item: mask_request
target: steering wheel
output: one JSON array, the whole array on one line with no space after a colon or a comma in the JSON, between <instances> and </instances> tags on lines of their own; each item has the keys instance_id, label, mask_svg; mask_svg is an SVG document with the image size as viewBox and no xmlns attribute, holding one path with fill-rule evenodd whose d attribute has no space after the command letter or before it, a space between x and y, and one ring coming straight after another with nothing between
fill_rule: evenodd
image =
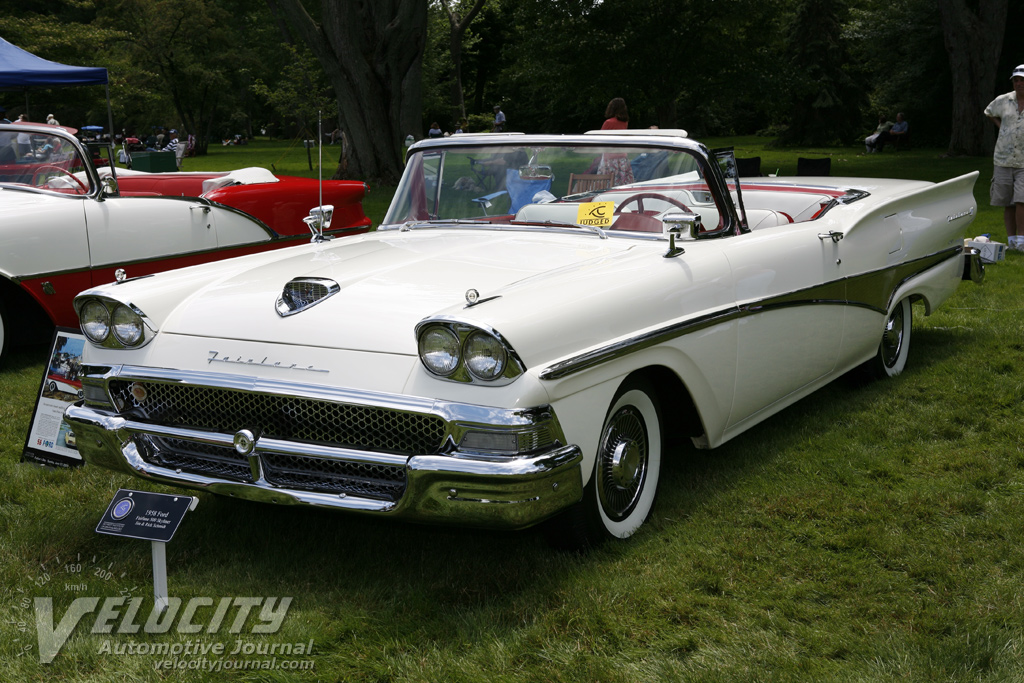
<instances>
[{"instance_id":1,"label":"steering wheel","mask_svg":"<svg viewBox=\"0 0 1024 683\"><path fill-rule=\"evenodd\" d=\"M643 202L644 199L660 200L673 205L689 213L693 213L686 205L675 199L660 193L650 192L645 192L632 195L621 202L614 212L615 216L623 213L623 208L630 203L636 202L638 206L636 211L644 215Z\"/></svg>"},{"instance_id":2,"label":"steering wheel","mask_svg":"<svg viewBox=\"0 0 1024 683\"><path fill-rule=\"evenodd\" d=\"M85 184L71 172L65 168L50 164L44 164L37 167L36 176L38 178L41 172L49 170L56 171L65 175L75 181L81 189L83 194L88 194L89 190Z\"/></svg>"}]
</instances>

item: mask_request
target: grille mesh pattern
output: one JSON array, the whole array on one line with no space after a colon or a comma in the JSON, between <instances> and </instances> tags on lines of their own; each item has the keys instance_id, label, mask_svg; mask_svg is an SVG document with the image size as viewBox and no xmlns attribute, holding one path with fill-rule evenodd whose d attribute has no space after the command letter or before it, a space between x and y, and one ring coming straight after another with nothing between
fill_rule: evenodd
<instances>
[{"instance_id":1,"label":"grille mesh pattern","mask_svg":"<svg viewBox=\"0 0 1024 683\"><path fill-rule=\"evenodd\" d=\"M264 473L267 480L278 486L320 492L349 494L395 501L400 498L406 486L404 467L348 462L308 457L277 454L263 455Z\"/></svg>"},{"instance_id":2,"label":"grille mesh pattern","mask_svg":"<svg viewBox=\"0 0 1024 683\"><path fill-rule=\"evenodd\" d=\"M445 422L439 417L378 408L215 388L120 380L111 382L111 391L123 411L154 424L230 433L246 427L267 438L316 443L364 451L408 455L434 453L441 447L445 432ZM406 475L404 466L364 463L316 457L272 453L260 455L265 479L274 486L322 493L345 494L397 502L406 490ZM151 438L152 447L139 449L144 459L155 465L206 476L252 482L252 473L248 458L232 448L167 437ZM135 395L145 396L141 402Z\"/></svg>"},{"instance_id":3,"label":"grille mesh pattern","mask_svg":"<svg viewBox=\"0 0 1024 683\"><path fill-rule=\"evenodd\" d=\"M439 417L378 408L215 388L155 383L135 383L145 390L145 398L141 403L132 396L130 381L113 381L111 391L127 411L155 424L212 430L229 434L243 428L250 429L264 437L319 443L365 451L409 455L434 453L441 447L444 434L444 421Z\"/></svg>"}]
</instances>

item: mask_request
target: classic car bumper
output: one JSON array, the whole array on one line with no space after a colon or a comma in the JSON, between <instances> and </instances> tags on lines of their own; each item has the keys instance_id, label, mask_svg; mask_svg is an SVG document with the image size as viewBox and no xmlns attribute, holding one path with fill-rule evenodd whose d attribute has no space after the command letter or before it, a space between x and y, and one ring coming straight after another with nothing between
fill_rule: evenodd
<instances>
[{"instance_id":1,"label":"classic car bumper","mask_svg":"<svg viewBox=\"0 0 1024 683\"><path fill-rule=\"evenodd\" d=\"M981 283L984 278L984 264L982 260L980 250L970 247L964 247L963 251L964 257L964 269L962 277L963 280L970 280L976 283Z\"/></svg>"},{"instance_id":2,"label":"classic car bumper","mask_svg":"<svg viewBox=\"0 0 1024 683\"><path fill-rule=\"evenodd\" d=\"M69 407L64 416L77 437L79 451L87 462L158 482L263 502L305 505L388 515L416 521L511 529L527 527L551 516L582 498L581 449L566 442L552 410L546 406L528 410L504 410L466 405L247 379L247 391L238 390L239 378L134 368L86 368L86 399ZM363 425L331 425L340 434L338 443L316 436L330 420ZM428 442L436 444L432 452L397 454ZM284 406L294 424L284 427L277 421ZM219 414L210 422L193 426L189 417L201 422L209 412ZM321 415L332 410L344 411L328 420ZM419 431L429 431L432 435L424 442ZM363 433L366 443L353 444Z\"/></svg>"}]
</instances>

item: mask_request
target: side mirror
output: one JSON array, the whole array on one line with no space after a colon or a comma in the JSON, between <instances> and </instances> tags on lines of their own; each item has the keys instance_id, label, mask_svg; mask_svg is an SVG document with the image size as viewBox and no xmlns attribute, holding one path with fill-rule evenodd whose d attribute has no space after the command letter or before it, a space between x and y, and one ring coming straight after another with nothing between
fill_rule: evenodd
<instances>
[{"instance_id":1,"label":"side mirror","mask_svg":"<svg viewBox=\"0 0 1024 683\"><path fill-rule=\"evenodd\" d=\"M106 176L101 179L101 190L100 194L101 198L111 197L115 197L119 195L119 190L117 182L115 178L111 176Z\"/></svg>"},{"instance_id":2,"label":"side mirror","mask_svg":"<svg viewBox=\"0 0 1024 683\"><path fill-rule=\"evenodd\" d=\"M676 211L667 213L662 219L663 223L669 226L667 230L670 239L670 243L668 251L664 256L666 258L671 258L684 253L684 249L676 246L676 239L682 232L685 226L689 225L689 233L692 238L696 240L701 228L701 217L699 214Z\"/></svg>"},{"instance_id":3,"label":"side mirror","mask_svg":"<svg viewBox=\"0 0 1024 683\"><path fill-rule=\"evenodd\" d=\"M702 218L700 214L676 211L665 214L662 218L662 222L669 226L668 231L670 235L675 234L677 235L681 233L684 225L689 226L688 229L689 234L692 238L697 239L702 228Z\"/></svg>"},{"instance_id":4,"label":"side mirror","mask_svg":"<svg viewBox=\"0 0 1024 683\"><path fill-rule=\"evenodd\" d=\"M309 228L312 234L311 242L317 243L326 241L331 238L323 235L324 231L330 228L334 209L333 205L322 205L311 209L309 215L303 219Z\"/></svg>"}]
</instances>

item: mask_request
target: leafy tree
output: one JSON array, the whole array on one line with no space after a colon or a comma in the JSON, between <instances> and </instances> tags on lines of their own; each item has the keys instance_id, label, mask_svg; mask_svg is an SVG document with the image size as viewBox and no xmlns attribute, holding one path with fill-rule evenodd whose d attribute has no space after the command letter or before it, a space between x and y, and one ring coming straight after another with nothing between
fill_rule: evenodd
<instances>
[{"instance_id":1,"label":"leafy tree","mask_svg":"<svg viewBox=\"0 0 1024 683\"><path fill-rule=\"evenodd\" d=\"M790 70L792 107L788 127L780 136L781 143L812 145L851 141L861 127L860 111L864 103L863 88L849 68L850 63L847 45L843 32L843 24L848 12L848 4L842 0L799 0L790 30L786 62Z\"/></svg>"},{"instance_id":2,"label":"leafy tree","mask_svg":"<svg viewBox=\"0 0 1024 683\"><path fill-rule=\"evenodd\" d=\"M470 24L481 10L486 0L466 0L437 0L448 18L449 30L449 49L452 61L453 75L451 89L453 118L460 119L466 116L462 74L462 55L466 31Z\"/></svg>"},{"instance_id":3,"label":"leafy tree","mask_svg":"<svg viewBox=\"0 0 1024 683\"><path fill-rule=\"evenodd\" d=\"M0 14L0 36L20 48L47 60L78 66L102 66L108 68L112 93L116 93L119 58L108 54L111 46L119 40L118 32L94 25L95 9L90 2L68 2L46 3L33 0L14 4ZM74 127L93 124L107 126L106 90L101 86L33 90L29 95L10 92L0 94L0 100L8 110L8 117L23 113L27 105L31 120L44 121L46 113L54 113L62 123ZM112 98L115 121L118 114L118 99Z\"/></svg>"},{"instance_id":4,"label":"leafy tree","mask_svg":"<svg viewBox=\"0 0 1024 683\"><path fill-rule=\"evenodd\" d=\"M123 47L137 66L125 76L130 87L167 94L174 111L186 130L197 135L198 152L204 153L209 140L214 134L218 114L223 115L234 97L244 96L255 60L245 41L245 13L227 0L112 0L100 15L111 25L124 31L130 38ZM161 118L161 123L167 120L166 112Z\"/></svg>"},{"instance_id":5,"label":"leafy tree","mask_svg":"<svg viewBox=\"0 0 1024 683\"><path fill-rule=\"evenodd\" d=\"M351 148L346 171L350 176L395 184L402 171L401 143L408 131L418 129L421 115L422 61L426 38L427 0L325 0L321 3L318 23L298 0L267 0L272 13L283 18L318 58L337 96L340 128L346 132ZM340 166L336 178L343 173Z\"/></svg>"}]
</instances>

